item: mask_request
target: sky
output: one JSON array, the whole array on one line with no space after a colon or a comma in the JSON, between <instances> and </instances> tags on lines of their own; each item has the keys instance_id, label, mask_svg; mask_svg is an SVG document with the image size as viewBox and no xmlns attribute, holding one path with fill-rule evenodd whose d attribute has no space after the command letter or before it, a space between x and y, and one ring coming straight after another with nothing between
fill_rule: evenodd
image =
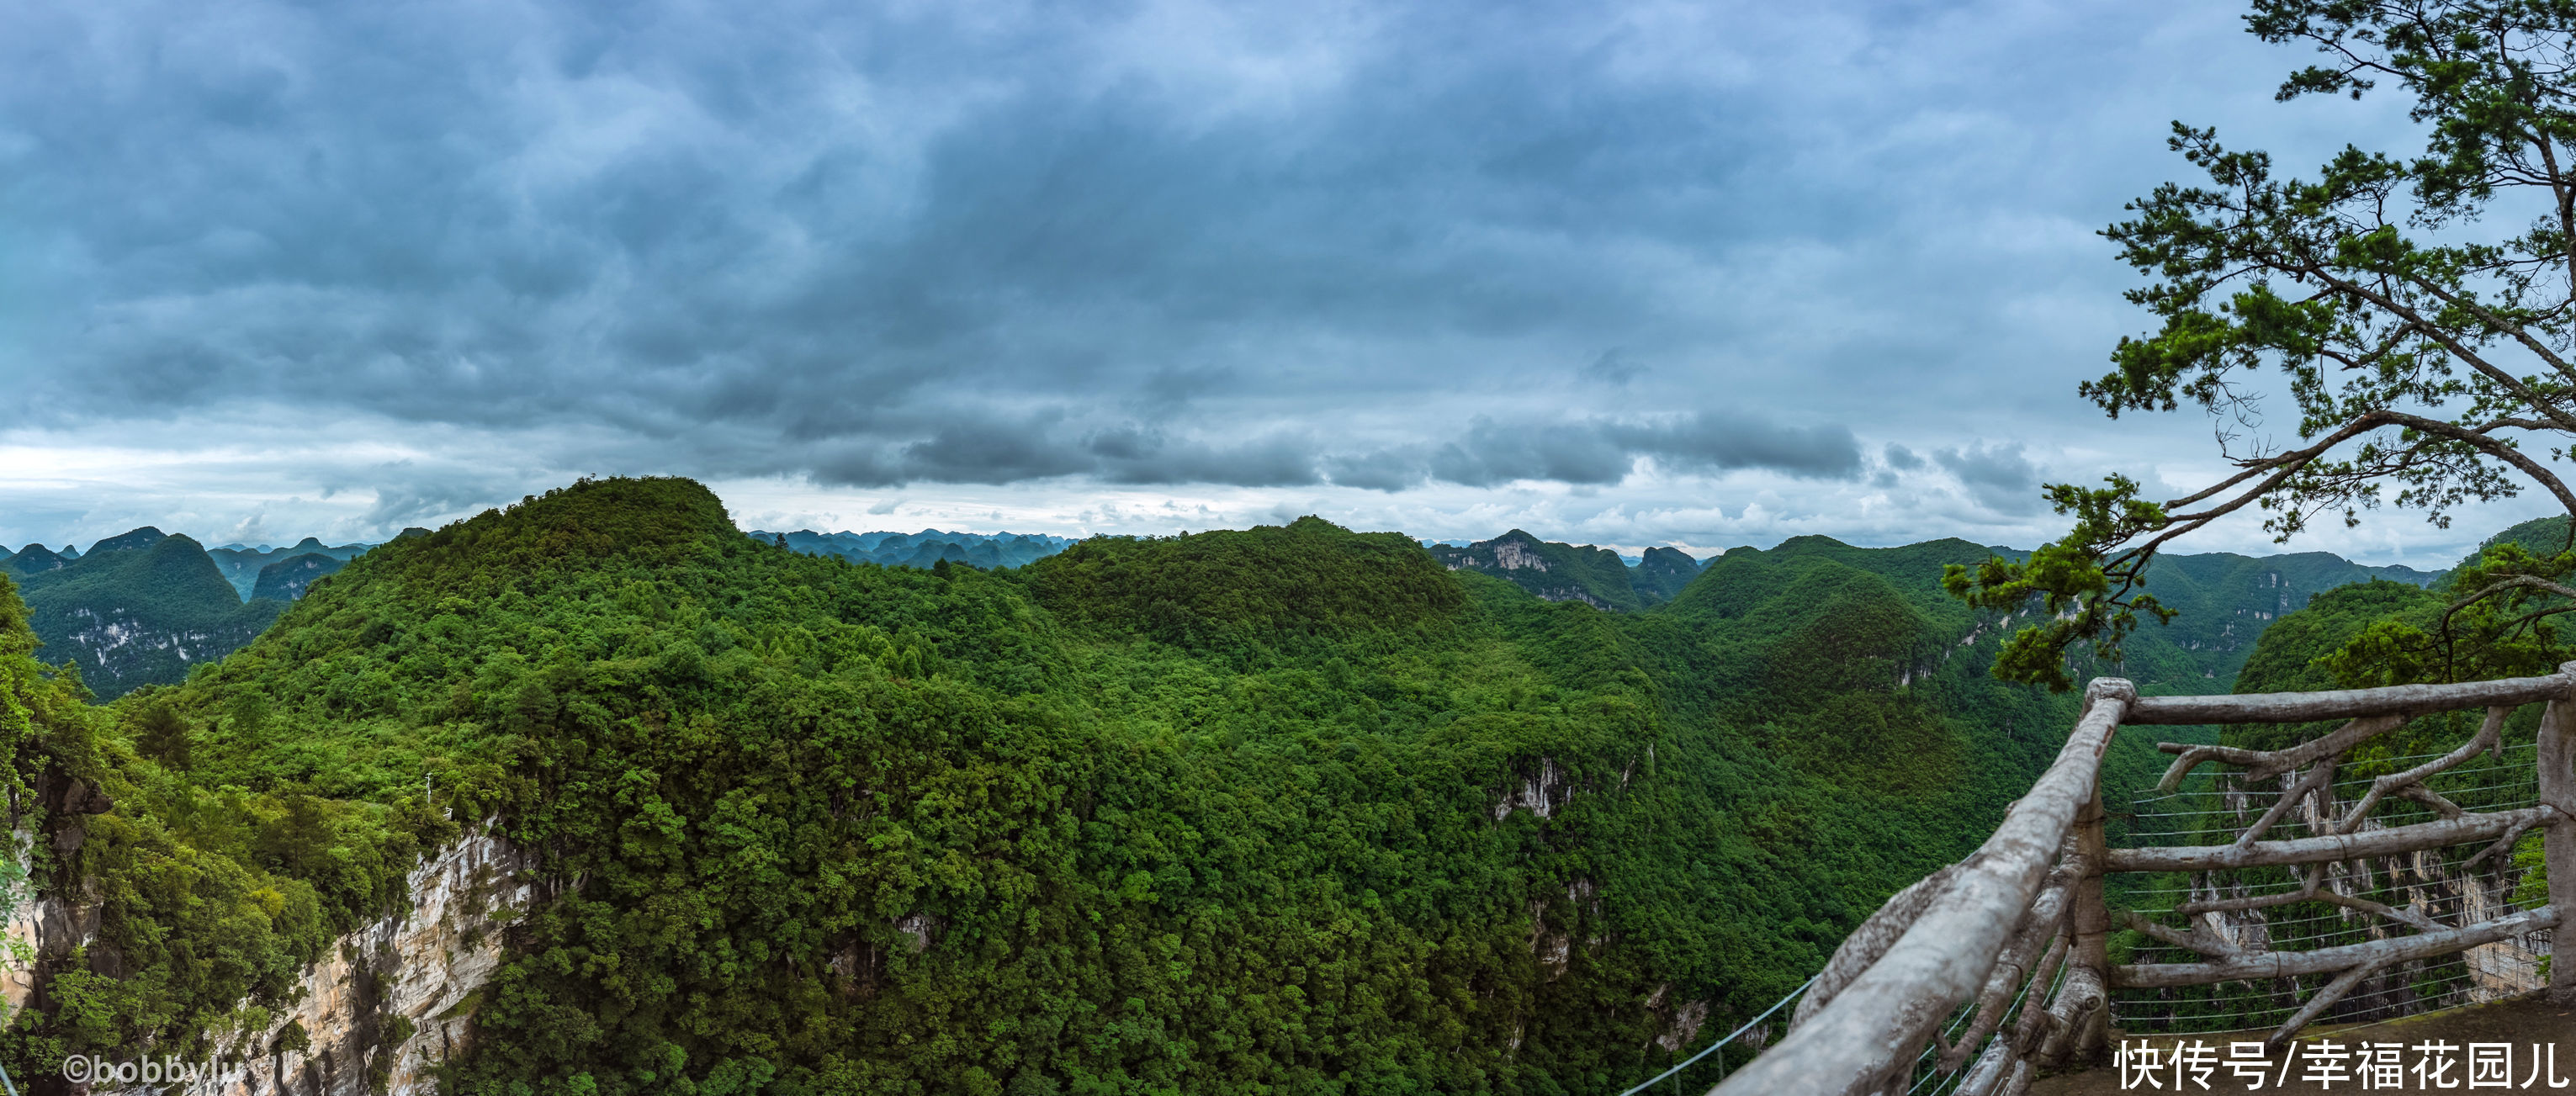
<instances>
[{"instance_id":1,"label":"sky","mask_svg":"<svg viewBox=\"0 0 2576 1096\"><path fill-rule=\"evenodd\" d=\"M1705 551L1814 533L1877 546L1949 536L2026 547L2064 531L2039 486L2123 472L2178 496L2222 473L2211 423L2195 411L2109 420L2075 392L2148 317L2120 297L2138 281L2098 234L2127 201L2189 171L2163 140L2177 118L2307 167L2346 143L2403 151L2418 141L2398 99L2273 101L2273 88L2311 55L2247 36L2240 4L2202 2L1214 3L306 3L26 0L0 35L0 543L81 544L145 524L212 543L381 540L591 475L678 474L706 481L745 528L1135 533L1246 527L1313 513L1351 527L1473 540L1519 527L1550 540ZM2464 511L2448 530L2396 511L2292 542L2373 562L2444 566L2492 530L2550 509L2533 497ZM2177 549L2278 552L2251 521L2210 530Z\"/></svg>"}]
</instances>

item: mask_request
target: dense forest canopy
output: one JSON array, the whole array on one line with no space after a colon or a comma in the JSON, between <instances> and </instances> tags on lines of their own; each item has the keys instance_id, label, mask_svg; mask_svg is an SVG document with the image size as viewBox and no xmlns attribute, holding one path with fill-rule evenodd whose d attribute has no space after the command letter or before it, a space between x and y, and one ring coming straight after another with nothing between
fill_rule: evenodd
<instances>
[{"instance_id":1,"label":"dense forest canopy","mask_svg":"<svg viewBox=\"0 0 2576 1096\"><path fill-rule=\"evenodd\" d=\"M320 580L254 643L184 682L92 708L18 646L12 702L32 712L17 771L80 778L112 803L73 851L38 866L53 888L103 879L99 944L0 1040L12 1068L41 1072L64 1054L149 1044L186 1055L250 1047L290 973L348 928L402 906L402 872L425 851L483 824L532 853L545 899L506 931L507 963L477 996L476 1039L447 1082L454 1091L945 1092L1286 1091L1595 1092L1652 1073L1702 1026L1748 1015L1798 983L1884 895L1970 848L2063 740L2071 702L1986 676L1997 639L1935 585L1941 566L1984 551L1963 541L1872 552L1817 539L1717 559L1664 608L1628 615L1542 600L1482 573L1447 571L1412 541L1318 522L1167 538L1097 539L1019 569L888 568L793 552L735 531L715 497L687 480L605 480L576 485L370 552ZM2111 767L2142 784L2155 768L2144 742L2121 742Z\"/></svg>"}]
</instances>

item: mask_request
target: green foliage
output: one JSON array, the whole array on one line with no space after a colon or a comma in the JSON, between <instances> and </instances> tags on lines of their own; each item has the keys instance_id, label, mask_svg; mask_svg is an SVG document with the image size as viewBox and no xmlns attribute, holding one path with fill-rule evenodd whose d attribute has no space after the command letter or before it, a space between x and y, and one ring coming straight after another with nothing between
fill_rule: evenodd
<instances>
[{"instance_id":1,"label":"green foliage","mask_svg":"<svg viewBox=\"0 0 2576 1096\"><path fill-rule=\"evenodd\" d=\"M445 1082L453 1092L1589 1092L1617 1089L1675 1058L1654 1045L1681 1002L1711 1001L1709 1025L1732 1025L1797 985L1887 893L1973 848L2063 742L2073 702L1987 676L1999 641L1937 587L1943 567L1989 554L1965 541L1868 551L1814 537L1726 555L1655 611L1610 614L1439 564L1403 537L1350 533L1323 522L1172 538L1096 540L1014 571L887 568L798 553L738 534L713 496L683 480L590 481L371 551L313 587L259 640L178 686L74 711L114 811L94 819L70 873L113 876L94 981L0 1045L14 1071L103 1044L217 1045L264 1028L290 973L349 927L401 906L403 869L466 825L489 824L536 857L540 901L507 929L505 964L470 1005L477 1038ZM2116 780L2152 780L2153 751L2123 735L2106 764Z\"/></svg>"},{"instance_id":2,"label":"green foliage","mask_svg":"<svg viewBox=\"0 0 2576 1096\"><path fill-rule=\"evenodd\" d=\"M18 581L29 611L29 623L52 657L70 659L97 693L111 699L141 685L179 683L191 669L249 641L274 620L284 605L275 601L241 602L215 565L193 540L146 529L104 542L68 565L24 575Z\"/></svg>"},{"instance_id":3,"label":"green foliage","mask_svg":"<svg viewBox=\"0 0 2576 1096\"><path fill-rule=\"evenodd\" d=\"M2562 514L2519 523L2500 532L2482 542L2464 563L2473 562L2489 549L2507 543L2515 544L2535 556L2549 558L2576 548L2576 538L2571 538L2571 519ZM2446 581L2445 588L2455 588Z\"/></svg>"},{"instance_id":4,"label":"green foliage","mask_svg":"<svg viewBox=\"0 0 2576 1096\"><path fill-rule=\"evenodd\" d=\"M2078 526L2021 570L1996 565L1957 579L1953 590L1982 604L2043 595L2066 620L2030 629L2000 667L2020 679L2064 683L2058 656L2082 642L2107 653L2131 630L2140 569L2165 542L2251 506L2268 513L2264 528L2284 541L2327 513L2351 523L2386 500L2443 524L2461 503L2504 498L2536 485L2576 513L2576 493L2536 452L2563 455L2576 431L2576 364L2561 352L2575 332L2576 207L2557 199L2576 185L2576 165L2561 153L2576 124L2576 72L2546 61L2576 44L2576 21L2564 5L2491 0L2388 4L2319 0L2255 0L2247 28L2266 42L2313 45L2329 62L2292 73L2278 95L2363 94L2388 81L2407 97L2427 143L2422 156L2401 157L2345 146L2307 179L2279 176L2266 153L2223 147L2214 130L2175 122L2170 147L2207 178L2202 184L2167 183L2128 206L2133 215L2103 232L2151 283L2126 294L2160 325L2115 347L2111 371L2079 387L2107 413L2172 410L2191 402L2215 419L2230 476L2185 498L2149 504L2122 478L2106 493L2053 484L2048 490ZM2484 587L2457 586L2463 597L2522 601L2435 623L2438 635L2381 634L2371 649L2404 658L2369 671L2381 677L2477 673L2518 663L2534 635L2531 600L2566 574L2547 565L2570 547L2564 542L2519 557L2491 556ZM2270 387L2296 408L2296 445L2241 447L2241 436L2261 430L2260 397ZM2494 201L2540 196L2549 211L2517 235L2474 231Z\"/></svg>"},{"instance_id":5,"label":"green foliage","mask_svg":"<svg viewBox=\"0 0 2576 1096\"><path fill-rule=\"evenodd\" d=\"M2165 507L2137 498L2137 483L2114 475L2103 490L2051 484L2047 491L2056 512L2075 516L2075 529L2062 539L2043 545L2021 561L1993 554L1974 566L1949 564L1941 579L1948 594L1979 608L2008 614L2037 602L2049 619L2022 628L2008 641L1992 672L2004 680L2045 685L2061 693L2073 688L2067 653L2082 641L2101 661L2120 661L2123 641L2135 628L2141 611L2165 623L2174 613L2141 588L2154 557L2153 544L2113 557L2114 548L2169 523Z\"/></svg>"},{"instance_id":6,"label":"green foliage","mask_svg":"<svg viewBox=\"0 0 2576 1096\"><path fill-rule=\"evenodd\" d=\"M1264 643L1288 636L1338 636L1384 629L1409 629L1442 623L1465 605L1457 586L1419 547L1399 534L1354 534L1310 516L1287 526L1148 539L1101 538L1083 542L1028 568L1041 602L1067 620L1135 631L1160 640L1187 645Z\"/></svg>"},{"instance_id":7,"label":"green foliage","mask_svg":"<svg viewBox=\"0 0 2576 1096\"><path fill-rule=\"evenodd\" d=\"M1466 547L1431 545L1426 550L1444 568L1475 570L1513 584L1544 600L1581 602L1601 609L1632 611L1669 599L1690 576L1674 574L1671 562L1659 556L1645 591L1638 588L1636 577L1615 552L1602 548L1541 541L1523 530L1512 529L1501 536Z\"/></svg>"},{"instance_id":8,"label":"green foliage","mask_svg":"<svg viewBox=\"0 0 2576 1096\"><path fill-rule=\"evenodd\" d=\"M1649 606L1673 600L1697 576L1701 568L1700 562L1677 549L1666 547L1650 547L1645 550L1638 565L1628 571L1630 584L1641 601Z\"/></svg>"}]
</instances>

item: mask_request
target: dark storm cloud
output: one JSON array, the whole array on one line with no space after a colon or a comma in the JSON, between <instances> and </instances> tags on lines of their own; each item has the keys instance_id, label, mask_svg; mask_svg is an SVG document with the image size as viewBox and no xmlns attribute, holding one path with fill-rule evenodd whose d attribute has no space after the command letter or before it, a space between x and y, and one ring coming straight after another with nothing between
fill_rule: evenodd
<instances>
[{"instance_id":1,"label":"dark storm cloud","mask_svg":"<svg viewBox=\"0 0 2576 1096\"><path fill-rule=\"evenodd\" d=\"M1616 484L1626 479L1644 459L1683 472L1711 472L1760 469L1808 479L1849 479L1861 471L1860 448L1849 430L1841 426L1788 427L1735 413L1704 412L1642 420L1609 419L1556 423L1507 424L1479 418L1461 438L1436 447L1388 450L1327 461L1334 483L1380 490L1397 490L1433 479L1474 487L1490 487L1521 480L1555 481L1583 485Z\"/></svg>"},{"instance_id":2,"label":"dark storm cloud","mask_svg":"<svg viewBox=\"0 0 2576 1096\"><path fill-rule=\"evenodd\" d=\"M1933 459L1953 474L1980 504L2002 513L2027 513L2037 509L2041 500L2038 496L2039 473L2019 444L1989 443L1984 445L1937 450Z\"/></svg>"},{"instance_id":3,"label":"dark storm cloud","mask_svg":"<svg viewBox=\"0 0 2576 1096\"><path fill-rule=\"evenodd\" d=\"M2067 253L2110 272L2085 231L2138 187L2061 168L2096 161L2031 136L2059 119L2062 84L2105 80L2097 53L2155 40L2127 7L2033 13L1848 3L1775 10L1562 4L891 6L769 0L717 8L470 0L451 6L55 2L14 7L0 57L0 358L23 423L81 430L243 404L514 433L598 469L799 476L835 486L1050 481L1404 490L1431 482L1617 484L1645 465L1686 475L1756 469L1815 480L1855 480L1865 461L1847 422L1942 416L1941 390L1865 420L1958 345L2026 354L2055 327L1997 318L2070 281ZM392 488L387 521L481 488L471 477ZM2155 84L2135 125L2142 160L2156 153L2171 94ZM1942 462L1973 489L2002 491L1985 450Z\"/></svg>"},{"instance_id":4,"label":"dark storm cloud","mask_svg":"<svg viewBox=\"0 0 2576 1096\"><path fill-rule=\"evenodd\" d=\"M1646 372L1646 368L1622 347L1614 347L1604 352L1581 370L1580 375L1585 379L1617 387L1627 385Z\"/></svg>"},{"instance_id":5,"label":"dark storm cloud","mask_svg":"<svg viewBox=\"0 0 2576 1096\"><path fill-rule=\"evenodd\" d=\"M1799 428L1783 426L1738 413L1703 412L1675 419L1609 428L1606 432L1634 451L1681 470L1708 471L1761 468L1809 479L1846 479L1857 475L1863 466L1858 442L1849 429L1838 425Z\"/></svg>"},{"instance_id":6,"label":"dark storm cloud","mask_svg":"<svg viewBox=\"0 0 2576 1096\"><path fill-rule=\"evenodd\" d=\"M1174 350L1287 319L1331 329L1514 331L1630 310L1606 282L1586 289L1472 237L1541 219L1607 222L1609 200L1673 154L1620 140L1670 128L1681 89L1626 90L1585 80L1539 97L1525 78L1563 62L1502 34L1441 75L1414 64L1415 46L1456 29L1439 7L1381 12L1384 39L1301 43L1331 51L1293 105L1211 109L1131 25L1067 12L951 21L791 4L752 5L718 19L679 9L612 15L571 6L487 5L468 12L169 5L156 11L65 6L27 20L6 81L8 116L41 167L10 186L19 224L86 260L72 288L79 322L43 325L42 348L81 362L78 383L41 384L41 415L102 415L245 396L347 405L407 418L493 425L601 415L636 427L741 422L810 437L868 435L867 412L905 403L922 385L1031 388L1176 406L1228 371L1161 360ZM1048 476L1067 462L1032 452L970 458L954 432L915 442L920 469ZM1220 41L1173 49L1258 54L1259 42ZM1606 191L1569 205L1569 184Z\"/></svg>"}]
</instances>

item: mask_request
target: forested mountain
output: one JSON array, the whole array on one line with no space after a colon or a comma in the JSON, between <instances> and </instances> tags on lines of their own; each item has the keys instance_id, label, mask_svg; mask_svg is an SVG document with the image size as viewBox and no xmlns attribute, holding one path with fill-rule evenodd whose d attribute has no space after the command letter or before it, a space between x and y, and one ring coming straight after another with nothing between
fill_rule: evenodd
<instances>
[{"instance_id":1,"label":"forested mountain","mask_svg":"<svg viewBox=\"0 0 2576 1096\"><path fill-rule=\"evenodd\" d=\"M2471 553L2470 559L2474 559L2487 548L2504 543L2514 543L2541 557L2552 557L2576 547L2569 535L2570 520L2565 514L2526 522L2513 526L2482 542L2478 551Z\"/></svg>"},{"instance_id":2,"label":"forested mountain","mask_svg":"<svg viewBox=\"0 0 2576 1096\"><path fill-rule=\"evenodd\" d=\"M304 1045L372 1076L471 1023L447 1091L661 1091L674 1079L729 1092L1419 1091L1537 1093L1616 1091L1795 987L1886 894L1973 847L2052 755L2075 703L1985 674L2009 620L1986 619L1939 592L1941 568L1991 551L1962 540L1871 550L1813 536L1697 562L1658 550L1637 566L1515 534L1452 552L1320 522L1160 538L1097 538L1008 569L860 566L734 530L716 498L686 480L590 481L361 555L221 664L96 709L61 700L37 670L0 665L34 719L17 761L82 780L99 810L40 874L53 895L99 895L87 966L49 957L47 1003L0 1039L10 1069L43 1076L71 1052ZM525 868L525 904L452 946L497 948L490 978L433 1017L372 1013L326 1031L288 1018L304 966L359 947L346 933L414 900L403 872L487 818L492 846ZM153 583L210 607L230 591L194 543L144 530L23 580L30 603ZM2180 556L2167 587L2213 613L2302 601L2332 566L2259 569ZM2130 651L2195 690L2244 654L2172 643L2150 625ZM2104 771L2113 796L2154 780L2158 731L2117 739ZM1622 576L1629 605L1536 597L1520 572L1600 583ZM18 648L0 595L0 662ZM385 968L367 978L449 977Z\"/></svg>"},{"instance_id":3,"label":"forested mountain","mask_svg":"<svg viewBox=\"0 0 2576 1096\"><path fill-rule=\"evenodd\" d=\"M1641 590L1624 561L1610 549L1542 541L1521 529L1513 529L1493 539L1460 546L1430 542L1424 548L1449 571L1470 570L1503 579L1544 600L1581 602L1601 609L1631 611L1669 599L1674 588L1667 574L1675 561L1659 556L1647 590ZM1687 555L1667 549L1672 555L1688 562Z\"/></svg>"},{"instance_id":4,"label":"forested mountain","mask_svg":"<svg viewBox=\"0 0 2576 1096\"><path fill-rule=\"evenodd\" d=\"M67 565L71 560L49 550L40 544L29 544L22 550L0 561L0 568L15 576L23 576L33 574Z\"/></svg>"},{"instance_id":5,"label":"forested mountain","mask_svg":"<svg viewBox=\"0 0 2576 1096\"><path fill-rule=\"evenodd\" d=\"M2160 555L2149 572L2148 591L2181 613L2170 627L2144 627L2127 645L2123 663L2105 670L2131 677L2153 691L2185 693L2228 692L2255 641L2272 620L2303 605L2319 591L2381 578L2425 587L2443 574L2398 566L2368 567L2322 552L2263 557L2212 553ZM1426 549L1447 568L1493 574L1545 600L1580 602L1615 611L1638 611L1673 599L1704 566L1675 548L1649 548L1636 566L1625 566L1607 549L1544 541L1515 529L1501 537L1468 545L1426 544ZM1823 536L1795 537L1768 551L1740 547L1712 560L1765 555L1820 556L1872 569L1891 568L1907 583L1937 583L1941 564L1996 553L2018 558L2020 552L1953 539L1889 549L1860 549ZM2564 524L2531 526L2555 531L2531 534L2564 538Z\"/></svg>"},{"instance_id":6,"label":"forested mountain","mask_svg":"<svg viewBox=\"0 0 2576 1096\"><path fill-rule=\"evenodd\" d=\"M2231 691L2256 642L2279 617L2297 611L2322 592L2358 583L2389 581L2421 589L2439 581L2444 572L2426 572L2402 566L2367 567L2327 553L2315 552L2255 558L2225 552L2193 555L2160 554L2148 571L2147 591L2180 614L2168 625L2144 625L2127 645L2127 659L2117 670L2143 685L2174 693L2221 693Z\"/></svg>"},{"instance_id":7,"label":"forested mountain","mask_svg":"<svg viewBox=\"0 0 2576 1096\"><path fill-rule=\"evenodd\" d=\"M1641 561L1630 569L1631 586L1648 605L1672 600L1700 572L1701 562L1678 549L1667 547L1651 547L1644 551Z\"/></svg>"},{"instance_id":8,"label":"forested mountain","mask_svg":"<svg viewBox=\"0 0 2576 1096\"><path fill-rule=\"evenodd\" d=\"M316 538L307 536L290 547L274 548L264 545L253 548L235 544L207 550L209 555L245 601L264 596L258 592L259 579L266 568L299 556L315 555L343 563L374 547L366 542L327 547ZM425 534L427 530L407 529L401 536Z\"/></svg>"},{"instance_id":9,"label":"forested mountain","mask_svg":"<svg viewBox=\"0 0 2576 1096\"><path fill-rule=\"evenodd\" d=\"M13 1070L42 1075L65 1053L153 1044L190 1058L290 991L297 966L336 950L333 936L402 904L402 870L479 818L531 861L532 903L504 935L501 967L466 1003L476 1033L449 1090L641 1092L686 1077L701 1091L1298 1091L1587 1092L1616 1090L1794 986L1888 892L1972 847L2063 739L2073 701L1986 678L1994 638L1929 582L1941 562L1981 556L1966 543L1875 552L1827 544L1728 554L1659 610L1626 614L1543 600L1473 570L1449 571L1401 535L1351 533L1322 522L1165 538L1098 538L1015 570L879 568L784 550L734 531L714 497L687 481L608 481L572 487L361 556L219 667L71 721L34 744L113 803L56 866L54 886L110 879L94 951L117 962L52 998L83 1002L0 1037ZM332 1037L400 1040L410 1025L373 1020ZM2111 767L2153 774L2154 755L2123 739Z\"/></svg>"},{"instance_id":10,"label":"forested mountain","mask_svg":"<svg viewBox=\"0 0 2576 1096\"><path fill-rule=\"evenodd\" d=\"M343 559L316 552L309 552L271 562L258 571L251 598L290 601L299 599L313 580L338 572L345 564Z\"/></svg>"},{"instance_id":11,"label":"forested mountain","mask_svg":"<svg viewBox=\"0 0 2576 1096\"><path fill-rule=\"evenodd\" d=\"M1042 534L995 534L953 533L928 528L913 534L886 532L819 534L806 529L784 534L753 530L751 537L773 543L783 537L786 546L800 553L837 556L854 562L927 569L942 561L987 569L1022 566L1060 551L1073 542L1066 538Z\"/></svg>"},{"instance_id":12,"label":"forested mountain","mask_svg":"<svg viewBox=\"0 0 2576 1096\"><path fill-rule=\"evenodd\" d=\"M283 607L273 600L242 603L198 542L148 527L98 542L87 555L65 560L34 546L0 565L15 577L46 659L75 662L88 686L103 698L114 698L142 684L178 682L195 665L222 657L263 631Z\"/></svg>"}]
</instances>

